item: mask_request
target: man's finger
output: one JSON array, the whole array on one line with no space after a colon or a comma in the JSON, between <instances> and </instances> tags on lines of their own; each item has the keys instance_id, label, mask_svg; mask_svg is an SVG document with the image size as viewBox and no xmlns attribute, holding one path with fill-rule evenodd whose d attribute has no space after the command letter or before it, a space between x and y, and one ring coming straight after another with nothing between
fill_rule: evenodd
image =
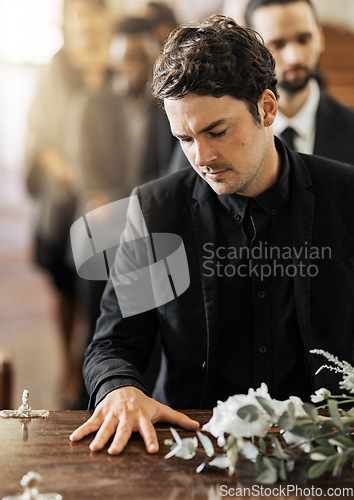
<instances>
[{"instance_id":1,"label":"man's finger","mask_svg":"<svg viewBox=\"0 0 354 500\"><path fill-rule=\"evenodd\" d=\"M103 448L114 433L116 428L118 424L118 420L114 418L107 418L101 426L99 430L94 439L89 446L92 451L97 451Z\"/></svg>"},{"instance_id":2,"label":"man's finger","mask_svg":"<svg viewBox=\"0 0 354 500\"><path fill-rule=\"evenodd\" d=\"M156 453L159 449L158 441L155 429L150 420L144 416L140 416L139 421L139 431L144 440L146 448L149 453Z\"/></svg>"},{"instance_id":3,"label":"man's finger","mask_svg":"<svg viewBox=\"0 0 354 500\"><path fill-rule=\"evenodd\" d=\"M194 430L198 429L200 425L197 421L193 420L186 415L180 412L174 410L166 406L162 405L163 409L159 415L159 421L165 421L172 424L177 425L185 429L190 430Z\"/></svg>"},{"instance_id":4,"label":"man's finger","mask_svg":"<svg viewBox=\"0 0 354 500\"><path fill-rule=\"evenodd\" d=\"M101 422L96 418L90 418L88 421L83 424L72 433L69 437L70 441L75 441L79 440L88 435L96 431L100 428Z\"/></svg>"},{"instance_id":5,"label":"man's finger","mask_svg":"<svg viewBox=\"0 0 354 500\"><path fill-rule=\"evenodd\" d=\"M113 455L118 454L123 450L127 443L131 435L133 428L132 423L127 418L123 418L119 423L118 427L115 434L113 441L108 450L108 453Z\"/></svg>"}]
</instances>

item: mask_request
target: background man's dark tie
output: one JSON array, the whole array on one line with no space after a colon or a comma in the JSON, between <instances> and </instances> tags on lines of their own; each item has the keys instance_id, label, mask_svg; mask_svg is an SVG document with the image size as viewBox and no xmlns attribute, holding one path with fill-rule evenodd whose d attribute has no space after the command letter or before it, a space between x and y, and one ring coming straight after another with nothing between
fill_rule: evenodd
<instances>
[{"instance_id":1,"label":"background man's dark tie","mask_svg":"<svg viewBox=\"0 0 354 500\"><path fill-rule=\"evenodd\" d=\"M280 135L280 137L291 149L295 150L294 142L294 138L295 138L297 134L295 130L291 127L287 127Z\"/></svg>"}]
</instances>

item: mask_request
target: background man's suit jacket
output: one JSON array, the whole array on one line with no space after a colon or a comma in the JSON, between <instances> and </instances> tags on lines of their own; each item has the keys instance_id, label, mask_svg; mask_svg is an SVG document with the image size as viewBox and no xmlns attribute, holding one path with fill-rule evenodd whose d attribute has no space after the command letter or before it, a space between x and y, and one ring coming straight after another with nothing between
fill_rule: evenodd
<instances>
[{"instance_id":1,"label":"background man's suit jacket","mask_svg":"<svg viewBox=\"0 0 354 500\"><path fill-rule=\"evenodd\" d=\"M84 108L81 126L80 153L80 171L82 182L84 188L104 191L111 201L117 200L128 196L135 185L131 185L128 180L129 176L126 167L127 159L131 153L128 144L127 132L128 128L127 119L122 112L124 97L116 93L111 86L107 86L105 89L91 97L86 103ZM140 165L136 175L139 179L138 183L142 184L168 173L168 167L172 151L176 144L176 140L171 134L168 120L164 111L158 107L152 98L147 98L148 130L142 147L143 151Z\"/></svg>"},{"instance_id":2,"label":"background man's suit jacket","mask_svg":"<svg viewBox=\"0 0 354 500\"><path fill-rule=\"evenodd\" d=\"M354 131L354 112L337 101L321 90L319 106L316 117L316 130L314 150L314 154L346 163L354 164L354 149L353 145Z\"/></svg>"},{"instance_id":3,"label":"background man's suit jacket","mask_svg":"<svg viewBox=\"0 0 354 500\"><path fill-rule=\"evenodd\" d=\"M154 394L158 400L176 408L209 407L216 403L209 398L214 389L218 335L218 277L206 278L202 271L204 244L212 242L217 245L216 196L210 187L190 168L136 189L149 233L175 233L182 237L186 250L190 273L190 286L180 297L158 308L129 318L122 319L112 283L108 282L102 302L102 313L93 342L87 352L84 370L92 405L99 388L101 395L106 383L110 380L110 389L120 386L119 377L126 377L134 385L144 390L144 382L141 375L147 363L157 330L161 333L163 352L162 367ZM309 353L309 349L322 348L352 363L354 304L354 222L353 213L354 167L313 156L302 155L288 150L291 167L290 180L292 245L298 249L306 247L331 247L331 261L315 260L319 272L315 278L301 277L298 273L294 279L295 304L299 327L312 377L312 389L325 386L334 392L338 392L337 380L332 373L325 370L315 377L314 373L324 360ZM296 266L312 264L308 257L293 260Z\"/></svg>"}]
</instances>

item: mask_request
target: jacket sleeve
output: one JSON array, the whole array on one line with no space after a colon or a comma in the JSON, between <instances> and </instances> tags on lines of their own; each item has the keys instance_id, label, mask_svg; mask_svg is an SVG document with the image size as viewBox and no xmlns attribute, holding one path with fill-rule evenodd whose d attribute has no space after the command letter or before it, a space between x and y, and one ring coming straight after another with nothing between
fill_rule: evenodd
<instances>
[{"instance_id":1,"label":"jacket sleeve","mask_svg":"<svg viewBox=\"0 0 354 500\"><path fill-rule=\"evenodd\" d=\"M90 395L90 403L91 407L113 389L126 385L133 385L148 393L147 387L142 374L146 369L153 351L158 331L158 322L156 308L139 308L135 303L135 296L142 297L141 291L145 292L139 278L141 269L149 269L149 263L152 257L149 250L149 235L144 219L140 216L138 223L130 213L128 208L127 222L120 244L115 254L110 276L101 301L101 315L98 321L94 337L86 352L84 367L84 375L87 388Z\"/></svg>"}]
</instances>

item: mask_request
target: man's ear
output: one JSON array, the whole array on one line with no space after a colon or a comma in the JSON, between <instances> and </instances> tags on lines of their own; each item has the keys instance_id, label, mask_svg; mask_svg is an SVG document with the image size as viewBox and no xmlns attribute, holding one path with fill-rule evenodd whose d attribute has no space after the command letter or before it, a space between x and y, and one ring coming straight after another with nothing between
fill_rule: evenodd
<instances>
[{"instance_id":1,"label":"man's ear","mask_svg":"<svg viewBox=\"0 0 354 500\"><path fill-rule=\"evenodd\" d=\"M258 103L259 112L261 119L265 127L272 125L274 121L277 114L277 100L274 94L269 88L263 91Z\"/></svg>"},{"instance_id":2,"label":"man's ear","mask_svg":"<svg viewBox=\"0 0 354 500\"><path fill-rule=\"evenodd\" d=\"M320 45L320 54L324 54L323 53L325 49L325 37L324 32L321 26L318 26L318 30Z\"/></svg>"}]
</instances>

